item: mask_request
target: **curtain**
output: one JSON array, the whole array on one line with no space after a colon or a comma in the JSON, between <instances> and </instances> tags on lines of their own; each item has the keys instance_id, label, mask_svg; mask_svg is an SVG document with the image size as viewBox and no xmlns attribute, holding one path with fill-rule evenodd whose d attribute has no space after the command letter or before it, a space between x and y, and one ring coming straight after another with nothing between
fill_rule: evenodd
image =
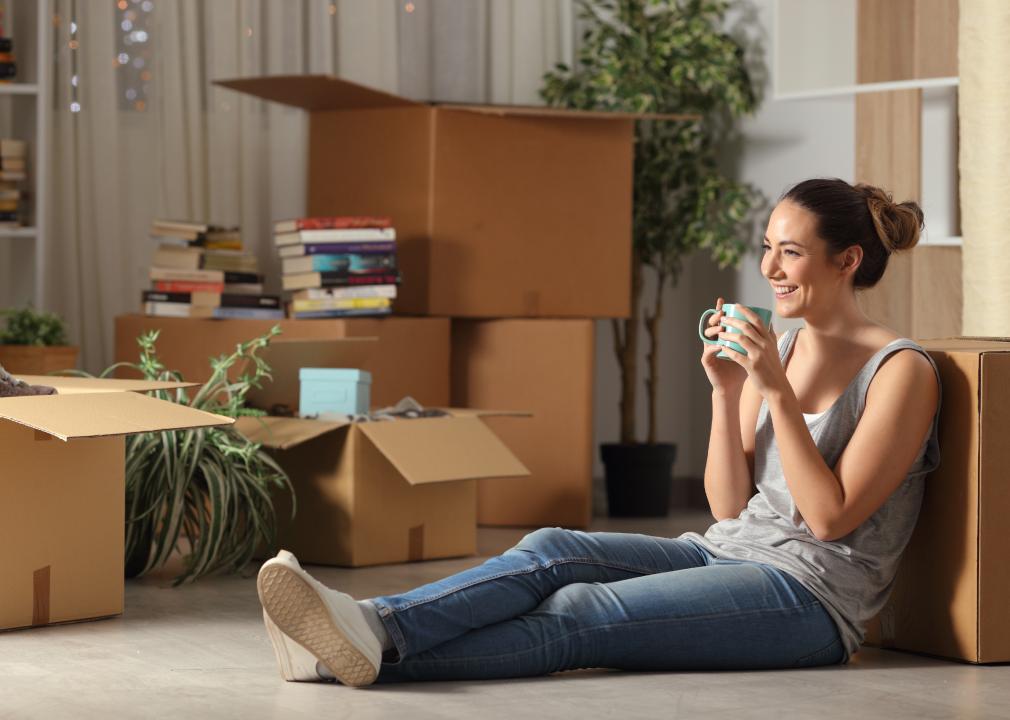
<instances>
[{"instance_id":1,"label":"curtain","mask_svg":"<svg viewBox=\"0 0 1010 720\"><path fill-rule=\"evenodd\" d=\"M504 103L536 103L542 74L556 62L572 60L575 26L571 0L213 0L55 0L51 177L46 267L46 307L64 316L81 351L83 368L95 372L112 363L114 316L137 311L154 247L147 234L151 219L161 217L240 225L246 247L258 255L270 289L278 288L278 266L269 237L274 220L304 214L308 125L303 111L253 99L213 85L215 79L280 74L327 73L417 99Z\"/></svg>"}]
</instances>

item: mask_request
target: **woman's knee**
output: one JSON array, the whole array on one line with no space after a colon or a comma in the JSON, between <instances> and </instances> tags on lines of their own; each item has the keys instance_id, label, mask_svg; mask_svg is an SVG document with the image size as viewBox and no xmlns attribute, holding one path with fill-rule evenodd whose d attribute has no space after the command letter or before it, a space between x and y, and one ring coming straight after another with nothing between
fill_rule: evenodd
<instances>
[{"instance_id":1,"label":"woman's knee","mask_svg":"<svg viewBox=\"0 0 1010 720\"><path fill-rule=\"evenodd\" d=\"M531 552L548 557L556 555L560 549L566 547L570 542L573 531L558 527L542 527L527 534L515 545L513 549Z\"/></svg>"}]
</instances>

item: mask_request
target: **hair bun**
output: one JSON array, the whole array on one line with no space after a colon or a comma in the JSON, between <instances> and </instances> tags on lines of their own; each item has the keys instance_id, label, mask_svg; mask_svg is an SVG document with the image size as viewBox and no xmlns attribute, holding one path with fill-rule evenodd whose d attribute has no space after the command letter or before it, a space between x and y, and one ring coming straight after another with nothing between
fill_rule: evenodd
<instances>
[{"instance_id":1,"label":"hair bun","mask_svg":"<svg viewBox=\"0 0 1010 720\"><path fill-rule=\"evenodd\" d=\"M909 249L917 245L923 226L923 213L919 205L913 201L894 203L891 194L878 187L864 184L854 186L865 197L870 215L878 237L888 253Z\"/></svg>"}]
</instances>

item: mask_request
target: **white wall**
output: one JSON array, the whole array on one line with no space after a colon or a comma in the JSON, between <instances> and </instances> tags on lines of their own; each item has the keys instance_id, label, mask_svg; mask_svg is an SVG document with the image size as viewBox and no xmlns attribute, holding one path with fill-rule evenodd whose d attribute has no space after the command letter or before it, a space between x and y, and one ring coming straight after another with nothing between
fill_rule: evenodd
<instances>
[{"instance_id":1,"label":"white wall","mask_svg":"<svg viewBox=\"0 0 1010 720\"><path fill-rule=\"evenodd\" d=\"M767 73L754 72L755 81L762 86L765 99L756 114L740 123L741 136L726 152L725 161L738 178L760 188L770 203L761 222L765 222L773 204L787 187L805 178L820 176L839 177L851 181L854 173L854 99L850 96L812 100L773 101L770 80L773 0L749 0L750 9L737 7L727 19L733 35L743 35L766 53ZM710 419L709 386L698 362L701 346L696 333L697 317L721 295L748 304L773 307L774 298L759 269L760 234L754 237L755 252L747 257L739 271L720 271L704 256L695 256L688 265L678 287L667 291L667 312L661 347L662 373L658 419L658 440L678 443L678 457L674 471L677 476L701 477L704 468ZM597 321L597 351L595 443L617 441L619 434L619 374L613 354L610 321ZM640 439L644 439L646 410L644 394L638 408ZM593 472L598 479L604 473L597 453ZM777 330L789 328L796 323L773 321ZM645 369L645 346L640 347L641 368Z\"/></svg>"}]
</instances>

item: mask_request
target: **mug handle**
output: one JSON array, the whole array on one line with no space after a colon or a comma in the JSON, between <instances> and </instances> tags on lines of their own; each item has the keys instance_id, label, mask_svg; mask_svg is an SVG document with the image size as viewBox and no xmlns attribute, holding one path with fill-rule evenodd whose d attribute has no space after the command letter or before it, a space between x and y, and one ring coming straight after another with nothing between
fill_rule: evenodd
<instances>
[{"instance_id":1,"label":"mug handle","mask_svg":"<svg viewBox=\"0 0 1010 720\"><path fill-rule=\"evenodd\" d=\"M698 333L701 340L707 344L720 344L718 340L709 340L704 334L704 332L706 321L710 315L716 314L719 310L711 309L707 309L702 315L699 321Z\"/></svg>"}]
</instances>

